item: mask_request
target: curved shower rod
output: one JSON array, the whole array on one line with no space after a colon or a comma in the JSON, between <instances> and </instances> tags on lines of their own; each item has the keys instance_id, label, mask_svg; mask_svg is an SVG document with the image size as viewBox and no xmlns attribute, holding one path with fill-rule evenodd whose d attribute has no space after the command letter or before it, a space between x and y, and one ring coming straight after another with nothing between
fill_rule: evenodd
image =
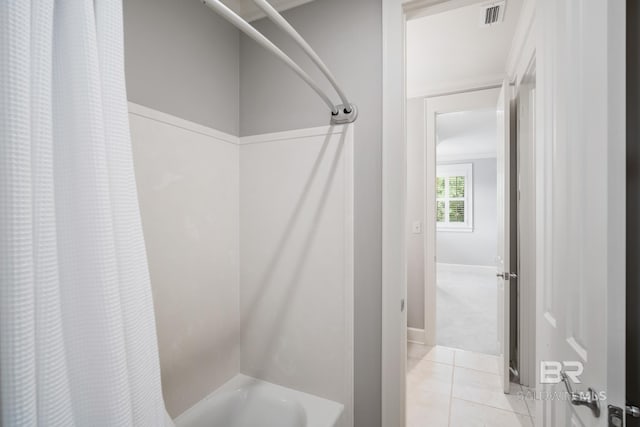
<instances>
[{"instance_id":1,"label":"curved shower rod","mask_svg":"<svg viewBox=\"0 0 640 427\"><path fill-rule=\"evenodd\" d=\"M265 12L267 16L291 36L320 69L330 82L344 103L340 105L334 105L332 101L310 76L295 62L272 42L219 0L200 0L206 5L215 11L262 46L271 52L289 67L313 89L327 105L331 112L331 124L338 124L353 123L357 117L357 108L349 102L330 71L320 58L311 47L289 23L265 0L253 0L256 5Z\"/></svg>"},{"instance_id":2,"label":"curved shower rod","mask_svg":"<svg viewBox=\"0 0 640 427\"><path fill-rule=\"evenodd\" d=\"M319 68L332 85L338 94L345 108L350 109L351 104L342 90L339 86L334 76L325 64L312 48L306 41L282 15L266 0L252 0L267 16L271 20L291 36Z\"/></svg>"}]
</instances>

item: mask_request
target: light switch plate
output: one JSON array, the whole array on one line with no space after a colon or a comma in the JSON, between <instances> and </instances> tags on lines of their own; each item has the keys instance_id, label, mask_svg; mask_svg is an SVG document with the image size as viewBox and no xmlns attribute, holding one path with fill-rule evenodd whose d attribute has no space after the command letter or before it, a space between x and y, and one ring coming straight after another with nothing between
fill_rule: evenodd
<instances>
[{"instance_id":1,"label":"light switch plate","mask_svg":"<svg viewBox=\"0 0 640 427\"><path fill-rule=\"evenodd\" d=\"M420 234L422 231L422 225L420 221L414 221L412 225L412 233L415 234Z\"/></svg>"}]
</instances>

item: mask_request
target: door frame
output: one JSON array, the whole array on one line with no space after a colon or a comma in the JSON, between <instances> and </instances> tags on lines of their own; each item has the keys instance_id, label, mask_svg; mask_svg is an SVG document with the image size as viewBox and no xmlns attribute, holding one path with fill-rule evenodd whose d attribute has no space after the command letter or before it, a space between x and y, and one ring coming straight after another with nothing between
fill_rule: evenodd
<instances>
[{"instance_id":1,"label":"door frame","mask_svg":"<svg viewBox=\"0 0 640 427\"><path fill-rule=\"evenodd\" d=\"M517 164L516 168L517 174L518 197L517 204L517 245L518 303L518 367L520 383L528 387L535 386L536 302L536 284L535 277L536 255L535 248L536 240L535 227L536 223L535 162L535 89L529 89L532 81L535 83L536 64L534 55L532 55L527 68L514 93L517 111L516 147ZM527 102L527 109L528 117L522 117L522 102ZM525 95L521 90L524 84L529 91ZM530 121L524 121L526 128L522 128L523 120L534 119ZM528 210L522 209L522 205L533 208ZM526 137L522 138L525 133Z\"/></svg>"},{"instance_id":2,"label":"door frame","mask_svg":"<svg viewBox=\"0 0 640 427\"><path fill-rule=\"evenodd\" d=\"M406 210L406 121L405 51L405 32L407 16L403 6L403 0L382 0L383 103L382 132L383 136L382 147L382 290L381 421L382 427L397 427L406 425L406 353L407 349L406 276L405 214Z\"/></svg>"},{"instance_id":3,"label":"door frame","mask_svg":"<svg viewBox=\"0 0 640 427\"><path fill-rule=\"evenodd\" d=\"M425 224L424 231L424 311L425 345L436 345L437 325L437 300L436 296L437 286L437 227L435 214L436 206L435 189L437 162L436 145L436 114L485 109L495 109L500 89L499 85L489 88L472 89L463 92L424 98L424 129L423 133L425 148L423 159L424 171L424 186L425 190L423 222Z\"/></svg>"}]
</instances>

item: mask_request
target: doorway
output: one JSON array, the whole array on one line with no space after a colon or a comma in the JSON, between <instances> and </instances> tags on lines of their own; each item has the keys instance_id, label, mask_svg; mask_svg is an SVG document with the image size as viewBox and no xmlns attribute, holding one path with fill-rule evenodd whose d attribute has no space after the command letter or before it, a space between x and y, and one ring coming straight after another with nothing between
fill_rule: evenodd
<instances>
[{"instance_id":1,"label":"doorway","mask_svg":"<svg viewBox=\"0 0 640 427\"><path fill-rule=\"evenodd\" d=\"M499 355L497 295L495 268L495 256L497 249L497 222L496 113L495 109L452 112L436 116L436 333L437 345L495 357Z\"/></svg>"},{"instance_id":2,"label":"doorway","mask_svg":"<svg viewBox=\"0 0 640 427\"><path fill-rule=\"evenodd\" d=\"M408 178L407 211L409 216L415 213L415 204L422 204L425 213L422 222L410 217L411 233L407 247L408 260L413 259L416 237L422 237L424 274L424 333L409 328L407 387L407 426L418 425L427 417L441 419L444 425L465 425L461 415L471 412L486 420L504 419L510 425L529 425L533 411L523 397L525 393L518 382L516 365L510 362L516 359L516 334L517 293L511 299L504 287L517 288L514 278L508 281L496 280L496 272L514 265L498 251L498 239L510 241L512 235L506 217L516 224L508 197L513 186L503 182L499 196L499 178L504 179L506 166L515 161L515 150L506 150L504 146L511 135L498 137L498 132L505 132L504 120L510 120L498 111L499 100L506 97L503 87L429 97L419 101L410 100L408 106ZM424 401L427 395L433 401L435 392L444 403L449 412ZM415 121L421 121L423 132L419 138L414 138ZM448 375L449 379L436 387L433 382ZM409 321L416 305L409 299ZM502 173L498 174L498 158L502 163ZM419 233L421 222L425 225L423 234ZM501 140L503 147L500 156L498 148ZM498 234L498 222L504 230Z\"/></svg>"},{"instance_id":3,"label":"doorway","mask_svg":"<svg viewBox=\"0 0 640 427\"><path fill-rule=\"evenodd\" d=\"M532 425L534 409L519 381L518 357L517 198L515 99L513 86L503 82L504 58L485 62L487 69L495 66L495 76L468 65L447 64L453 55L437 54L443 43L452 51L481 50L482 43L449 36L448 31L471 34L474 41L491 35L491 28L485 33L469 26L470 17L481 10L481 4L473 3L432 14L424 13L407 24L407 196L406 202L408 327L406 409L407 425L468 425L468 416L485 425ZM503 45L506 56L511 45L509 19L517 20L519 3L512 1L501 33L494 33L491 46ZM441 38L452 42L439 42L434 50L424 39L435 39L423 25L438 29ZM412 67L422 66L414 57L416 53L429 60L433 70L416 72ZM469 71L469 75L454 82L446 80L460 71ZM461 23L467 30L455 27Z\"/></svg>"}]
</instances>

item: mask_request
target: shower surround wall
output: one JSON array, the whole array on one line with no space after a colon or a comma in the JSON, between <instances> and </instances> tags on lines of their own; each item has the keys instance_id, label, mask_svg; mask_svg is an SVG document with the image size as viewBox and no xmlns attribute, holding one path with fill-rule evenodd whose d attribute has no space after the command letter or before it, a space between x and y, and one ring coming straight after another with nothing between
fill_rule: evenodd
<instances>
[{"instance_id":1,"label":"shower surround wall","mask_svg":"<svg viewBox=\"0 0 640 427\"><path fill-rule=\"evenodd\" d=\"M286 11L282 14L303 36L330 68L349 97L358 106L359 116L355 124L354 159L355 289L355 427L380 427L381 421L382 280L382 4L381 0L317 0ZM246 37L241 35L240 60L240 132L243 136L325 125L328 121L328 112L316 94L275 58ZM331 87L291 39L267 20L263 19L252 23L279 46L315 78L328 93L335 93Z\"/></svg>"},{"instance_id":2,"label":"shower surround wall","mask_svg":"<svg viewBox=\"0 0 640 427\"><path fill-rule=\"evenodd\" d=\"M340 401L347 385L337 387L334 373L325 376L333 385L312 380L326 368L339 365L335 354L323 369L303 359L298 365L291 362L309 354L312 360L328 348L292 351L288 361L284 352L262 355L262 362L244 356L247 348L261 352L266 344L251 337L258 332L249 326L243 334L239 353L233 331L240 331L240 299L245 320L249 300L257 293L251 265L243 263L250 253L240 250L236 271L230 260L241 242L226 241L218 227L234 230L233 217L250 195L238 188L238 204L220 196L244 180L240 171L234 176L233 165L240 167L245 146L228 146L226 139L240 144L250 134L262 139L267 133L328 125L328 113L316 95L275 59L243 37L225 21L198 2L167 0L128 0L124 3L126 74L129 100L155 110L156 118L131 117L137 177L154 294L164 392L170 414L174 417L219 387L225 379L243 371ZM381 121L382 50L381 1L318 0L283 13L326 61L361 112L355 127L354 154L355 243L353 264L355 279L355 426L380 426L381 316ZM302 317L310 308L322 312L309 298L319 282L301 279L302 294L286 295L284 301L297 301L293 312L280 313L277 298L287 281L275 283L267 312L283 318L282 334L268 332L282 338L273 345L280 350L308 342L314 331L335 331L338 307L349 297L326 306L326 319L316 316ZM322 83L328 92L332 90L303 54L265 20L253 22ZM336 255L311 250L300 273L303 279L314 269L324 273ZM306 163L290 180L305 180L310 172ZM264 236L269 226L255 234L267 245L275 243ZM245 219L238 226L246 249ZM327 344L343 338L319 337ZM240 289L240 270L247 289ZM315 238L326 243L324 232ZM185 176L177 181L171 171ZM216 212L213 225L209 212ZM237 148L238 164L232 155ZM169 154L162 158L161 147ZM259 307L257 317L265 316Z\"/></svg>"},{"instance_id":3,"label":"shower surround wall","mask_svg":"<svg viewBox=\"0 0 640 427\"><path fill-rule=\"evenodd\" d=\"M177 416L240 372L254 377L345 404L342 426L352 426L353 396L353 126L324 127L239 138L135 104L130 104L130 119L138 188L156 311L164 396L170 415Z\"/></svg>"},{"instance_id":4,"label":"shower surround wall","mask_svg":"<svg viewBox=\"0 0 640 427\"><path fill-rule=\"evenodd\" d=\"M210 393L239 372L239 206L239 157L237 137L223 133L134 104L130 104L130 123L138 193L155 307L163 391L168 412L175 417Z\"/></svg>"},{"instance_id":5,"label":"shower surround wall","mask_svg":"<svg viewBox=\"0 0 640 427\"><path fill-rule=\"evenodd\" d=\"M342 420L344 426L352 426L353 362L353 126L315 128L240 138L240 253L241 370L244 374L345 404L345 411Z\"/></svg>"}]
</instances>

